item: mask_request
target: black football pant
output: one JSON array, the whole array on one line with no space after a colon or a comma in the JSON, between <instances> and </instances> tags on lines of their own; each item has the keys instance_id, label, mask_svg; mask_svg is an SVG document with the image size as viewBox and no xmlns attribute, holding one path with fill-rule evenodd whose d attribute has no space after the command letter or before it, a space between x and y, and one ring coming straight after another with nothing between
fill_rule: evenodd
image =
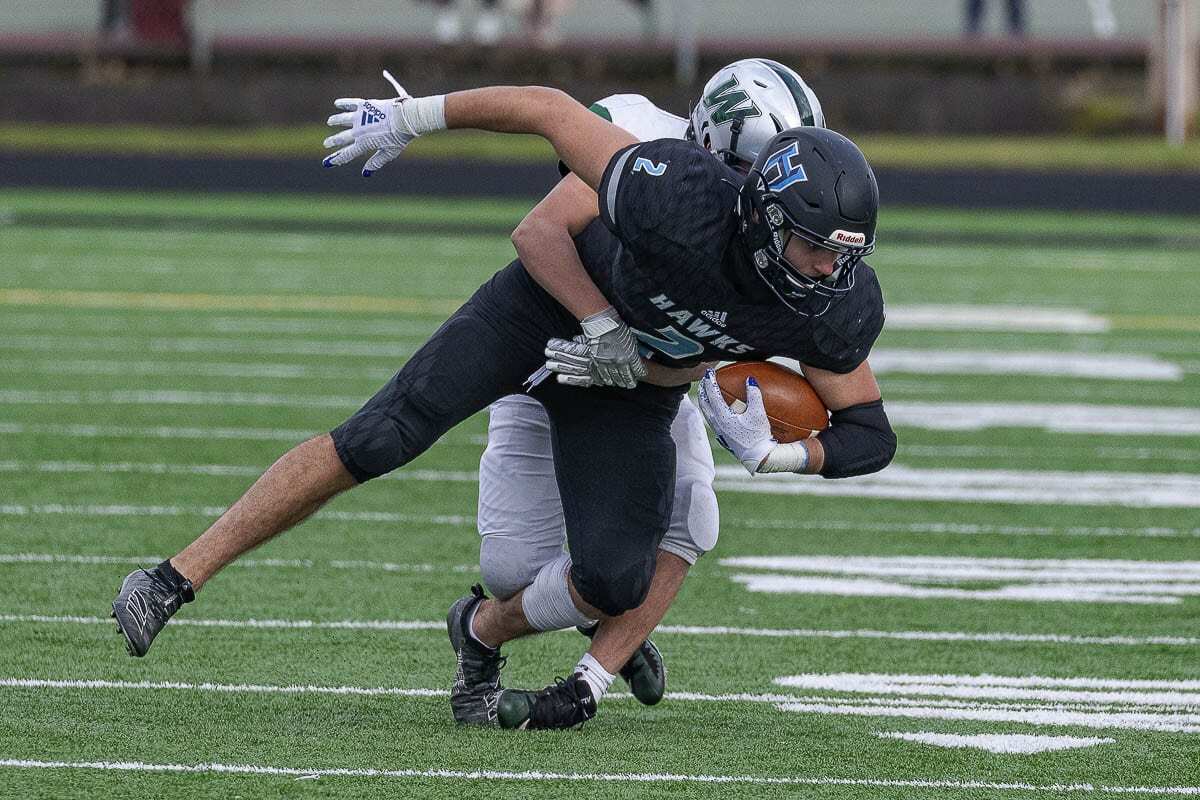
<instances>
[{"instance_id":1,"label":"black football pant","mask_svg":"<svg viewBox=\"0 0 1200 800\"><path fill-rule=\"evenodd\" d=\"M642 384L634 389L564 387L551 378L530 393L546 407L551 424L556 470L573 564L571 577L582 599L605 614L616 615L641 605L652 579L658 546L669 525L675 478L675 448L669 432L685 387L661 388ZM477 290L473 297L447 320L390 381L355 414L332 432L336 451L349 472L361 483L408 463L458 423L505 395L521 392L523 381L544 363L544 346L549 337L569 338L578 332L578 322L530 278L519 261L512 263Z\"/></svg>"}]
</instances>

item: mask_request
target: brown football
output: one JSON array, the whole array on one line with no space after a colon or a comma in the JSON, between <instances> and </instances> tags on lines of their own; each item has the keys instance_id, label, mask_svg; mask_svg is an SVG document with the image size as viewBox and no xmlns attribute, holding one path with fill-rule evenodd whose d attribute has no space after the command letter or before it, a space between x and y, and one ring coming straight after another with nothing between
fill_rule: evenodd
<instances>
[{"instance_id":1,"label":"brown football","mask_svg":"<svg viewBox=\"0 0 1200 800\"><path fill-rule=\"evenodd\" d=\"M749 361L730 364L716 370L716 379L726 402L731 403L735 400L746 402L745 384L748 377L753 376L758 383L774 437L778 442L785 443L808 438L827 427L829 416L827 408L806 379L798 372L782 365L766 361Z\"/></svg>"}]
</instances>

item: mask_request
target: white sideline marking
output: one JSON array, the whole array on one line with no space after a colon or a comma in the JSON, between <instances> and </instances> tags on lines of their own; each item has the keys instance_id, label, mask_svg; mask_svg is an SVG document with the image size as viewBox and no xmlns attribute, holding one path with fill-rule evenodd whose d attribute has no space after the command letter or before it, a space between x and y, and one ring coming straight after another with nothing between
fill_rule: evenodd
<instances>
[{"instance_id":1,"label":"white sideline marking","mask_svg":"<svg viewBox=\"0 0 1200 800\"><path fill-rule=\"evenodd\" d=\"M126 772L187 773L234 775L263 775L311 779L315 777L366 777L373 778L465 780L469 781L498 780L526 782L555 781L627 783L685 783L819 786L850 786L880 788L945 789L957 791L1027 791L1044 793L1119 794L1186 796L1200 795L1200 787L1182 786L1112 786L1093 784L1035 784L1020 782L996 782L980 780L946 780L772 776L651 773L562 773L535 771L517 772L401 769L313 769L241 764L206 763L202 764L158 764L134 761L114 762L101 761L85 762L47 761L24 759L0 759L0 767L16 768L94 770Z\"/></svg>"},{"instance_id":2,"label":"white sideline marking","mask_svg":"<svg viewBox=\"0 0 1200 800\"><path fill-rule=\"evenodd\" d=\"M729 577L753 592L869 597L938 598L989 601L1001 601L1178 604L1186 597L1200 595L1200 562L1162 562L1111 560L1046 560L921 556L879 557L841 557L819 556L764 556L723 558L722 566L777 570L771 574L735 574ZM998 583L1003 585L989 589L959 588L955 585L973 582ZM780 570L798 574L777 574Z\"/></svg>"},{"instance_id":3,"label":"white sideline marking","mask_svg":"<svg viewBox=\"0 0 1200 800\"><path fill-rule=\"evenodd\" d=\"M1013 352L999 351L891 349L883 348L872 351L870 355L871 368L876 374L895 373L976 375L1032 375L1113 380L1177 381L1183 379L1183 370L1177 365L1155 357L1126 354L1048 352L1044 351Z\"/></svg>"},{"instance_id":4,"label":"white sideline marking","mask_svg":"<svg viewBox=\"0 0 1200 800\"><path fill-rule=\"evenodd\" d=\"M807 674L776 677L776 685L837 694L820 699L804 698L778 705L782 710L811 713L927 719L1016 722L1025 724L1190 733L1200 732L1200 681L1134 681L1093 678L1056 678L1043 676L941 675L895 675L871 673ZM880 699L899 700L892 704L871 702ZM958 700L958 705L943 703L939 699ZM1013 701L1033 704L1015 707ZM867 696L847 698L844 694Z\"/></svg>"},{"instance_id":5,"label":"white sideline marking","mask_svg":"<svg viewBox=\"0 0 1200 800\"><path fill-rule=\"evenodd\" d=\"M1035 308L1023 306L947 305L889 306L887 310L887 325L892 330L929 330L1004 331L1025 332L1104 333L1112 328L1109 320L1080 309L1066 308Z\"/></svg>"},{"instance_id":6,"label":"white sideline marking","mask_svg":"<svg viewBox=\"0 0 1200 800\"><path fill-rule=\"evenodd\" d=\"M999 403L951 403L901 402L886 403L889 417L893 425L931 430L973 431L1000 427L1035 428L1057 433L1191 436L1200 435L1200 410L1189 408L1071 404Z\"/></svg>"},{"instance_id":7,"label":"white sideline marking","mask_svg":"<svg viewBox=\"0 0 1200 800\"><path fill-rule=\"evenodd\" d=\"M1200 645L1200 637L1159 636L1141 637L1119 636L1083 636L1059 634L1015 633L1002 632L986 633L950 631L889 631L869 630L772 629L723 626L659 625L655 632L661 634L708 636L743 636L773 638L895 640L904 641L998 643L1028 643L1096 646L1179 646L1190 647ZM252 620L196 619L185 617L174 617L171 625L191 625L199 627L308 629L325 627L374 631L401 630L444 630L444 621L358 621L322 622L310 620ZM109 617L23 614L0 614L0 623L69 624L113 625Z\"/></svg>"},{"instance_id":8,"label":"white sideline marking","mask_svg":"<svg viewBox=\"0 0 1200 800\"><path fill-rule=\"evenodd\" d=\"M81 337L38 334L40 335L8 335L0 339L0 349L8 350L76 353L84 351L156 353L176 353L325 356L371 357L400 359L412 354L416 347L391 343L369 343L356 340L302 339L238 339L199 337L168 337L151 335L144 337Z\"/></svg>"},{"instance_id":9,"label":"white sideline marking","mask_svg":"<svg viewBox=\"0 0 1200 800\"><path fill-rule=\"evenodd\" d=\"M1021 734L986 734L964 735L929 732L875 732L876 736L883 739L896 739L947 748L978 749L999 754L1031 754L1085 748L1116 742L1110 738L1031 735Z\"/></svg>"},{"instance_id":10,"label":"white sideline marking","mask_svg":"<svg viewBox=\"0 0 1200 800\"><path fill-rule=\"evenodd\" d=\"M714 485L718 490L768 494L856 497L902 500L1070 505L1103 505L1164 508L1200 508L1200 475L1184 474L1004 470L917 469L894 463L878 473L836 481L826 481L786 474L749 476L743 468L724 465L717 467Z\"/></svg>"}]
</instances>

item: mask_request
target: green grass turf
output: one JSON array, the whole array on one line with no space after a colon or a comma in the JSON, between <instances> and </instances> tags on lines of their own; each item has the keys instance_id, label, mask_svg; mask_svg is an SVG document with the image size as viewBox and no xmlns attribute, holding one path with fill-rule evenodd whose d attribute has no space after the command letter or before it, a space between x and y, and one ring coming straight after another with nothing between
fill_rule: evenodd
<instances>
[{"instance_id":1,"label":"green grass turf","mask_svg":"<svg viewBox=\"0 0 1200 800\"><path fill-rule=\"evenodd\" d=\"M503 229L521 217L527 203L0 192L5 257L0 277L0 553L157 558L183 547L254 478L251 474L186 475L104 470L101 465L218 465L262 469L293 441L336 424L376 388L471 290L512 256ZM669 700L650 710L616 697L579 733L532 735L458 729L443 698L217 692L177 689L0 687L0 759L250 765L298 768L725 775L876 781L916 780L1141 787L1200 786L1200 739L1192 733L785 712L768 703ZM906 402L1023 402L1119 404L1196 408L1199 389L1200 222L1191 220L906 210L888 210L880 230L898 235L872 258L892 306L932 303L1070 307L1109 318L1111 331L1087 335L885 330L879 348L1087 352L1151 355L1184 366L1181 381L898 374L881 376L885 397ZM882 500L721 492L722 542L693 569L666 625L1151 637L1200 637L1196 597L1171 605L930 600L752 593L730 579L743 570L720 561L740 554L1196 561L1200 530L1195 509ZM408 479L374 481L218 576L179 619L436 621L476 577L475 486L470 480ZM145 660L130 660L108 624L0 620L0 678L446 689L454 666L442 632L435 630L257 629L171 625ZM711 694L784 692L773 679L803 673L901 673L1199 680L1197 646L772 637L662 632L672 690ZM0 767L0 797L188 796L209 797L618 797L1011 798L1081 795L1023 789L536 781L177 774ZM898 464L918 468L1200 473L1200 437L1051 434L1019 427L952 433L901 428ZM128 565L0 562L0 614L101 617ZM945 749L876 737L881 730L1107 736L1116 742L1089 749L1023 756ZM564 633L514 643L505 679L512 685L539 685L568 670L584 649L581 637ZM487 420L477 414L411 465L446 477L476 469ZM269 394L320 405L111 403L125 390ZM454 236L439 227L471 215L497 232ZM338 559L394 564L393 570L336 566ZM359 511L408 516L372 521L338 518ZM239 429L219 436L181 435L180 428ZM955 234L942 243L921 244L922 230ZM1122 242L1149 233L1164 238L1159 245ZM82 465L78 472L47 468L63 461Z\"/></svg>"},{"instance_id":2,"label":"green grass turf","mask_svg":"<svg viewBox=\"0 0 1200 800\"><path fill-rule=\"evenodd\" d=\"M1167 145L1161 136L1068 137L1064 136L963 137L933 137L895 134L860 134L851 133L875 166L917 168L977 168L1067 171L1200 171L1200 143L1194 140L1178 148ZM332 129L321 125L250 128L167 128L125 125L72 125L36 126L0 124L0 151L50 153L59 152L192 156L205 155L244 157L323 157L322 142ZM413 157L542 162L554 157L551 147L542 139L532 136L505 136L469 131L456 131L420 138L408 152Z\"/></svg>"}]
</instances>

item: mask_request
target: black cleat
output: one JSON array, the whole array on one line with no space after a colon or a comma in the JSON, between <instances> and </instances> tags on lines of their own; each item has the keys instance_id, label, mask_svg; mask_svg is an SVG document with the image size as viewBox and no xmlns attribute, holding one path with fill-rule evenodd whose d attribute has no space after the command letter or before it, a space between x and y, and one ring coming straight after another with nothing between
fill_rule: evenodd
<instances>
[{"instance_id":1,"label":"black cleat","mask_svg":"<svg viewBox=\"0 0 1200 800\"><path fill-rule=\"evenodd\" d=\"M470 635L468 621L470 614L486 597L481 585L472 586L472 594L461 598L452 605L447 616L447 629L451 645L457 657L457 668L450 698L454 719L459 723L494 727L497 723L497 701L502 690L500 672L506 661L497 649L488 648Z\"/></svg>"},{"instance_id":2,"label":"black cleat","mask_svg":"<svg viewBox=\"0 0 1200 800\"><path fill-rule=\"evenodd\" d=\"M628 685L635 698L644 705L651 706L661 701L665 694L667 673L662 653L652 641L646 638L620 670L619 674ZM599 626L593 626L589 628L577 627L580 633L592 638Z\"/></svg>"},{"instance_id":3,"label":"black cleat","mask_svg":"<svg viewBox=\"0 0 1200 800\"><path fill-rule=\"evenodd\" d=\"M112 605L112 616L116 619L118 631L123 635L128 653L132 656L144 657L154 639L166 623L179 609L183 604L194 600L195 596L191 582L186 580L181 583L176 583L162 573L159 567L151 570L138 570L129 574L124 580L120 590Z\"/></svg>"},{"instance_id":4,"label":"black cleat","mask_svg":"<svg viewBox=\"0 0 1200 800\"><path fill-rule=\"evenodd\" d=\"M557 678L555 683L537 692L510 689L501 691L498 704L498 714L500 726L507 729L554 730L574 728L593 718L598 709L590 687L578 672L566 679Z\"/></svg>"}]
</instances>

